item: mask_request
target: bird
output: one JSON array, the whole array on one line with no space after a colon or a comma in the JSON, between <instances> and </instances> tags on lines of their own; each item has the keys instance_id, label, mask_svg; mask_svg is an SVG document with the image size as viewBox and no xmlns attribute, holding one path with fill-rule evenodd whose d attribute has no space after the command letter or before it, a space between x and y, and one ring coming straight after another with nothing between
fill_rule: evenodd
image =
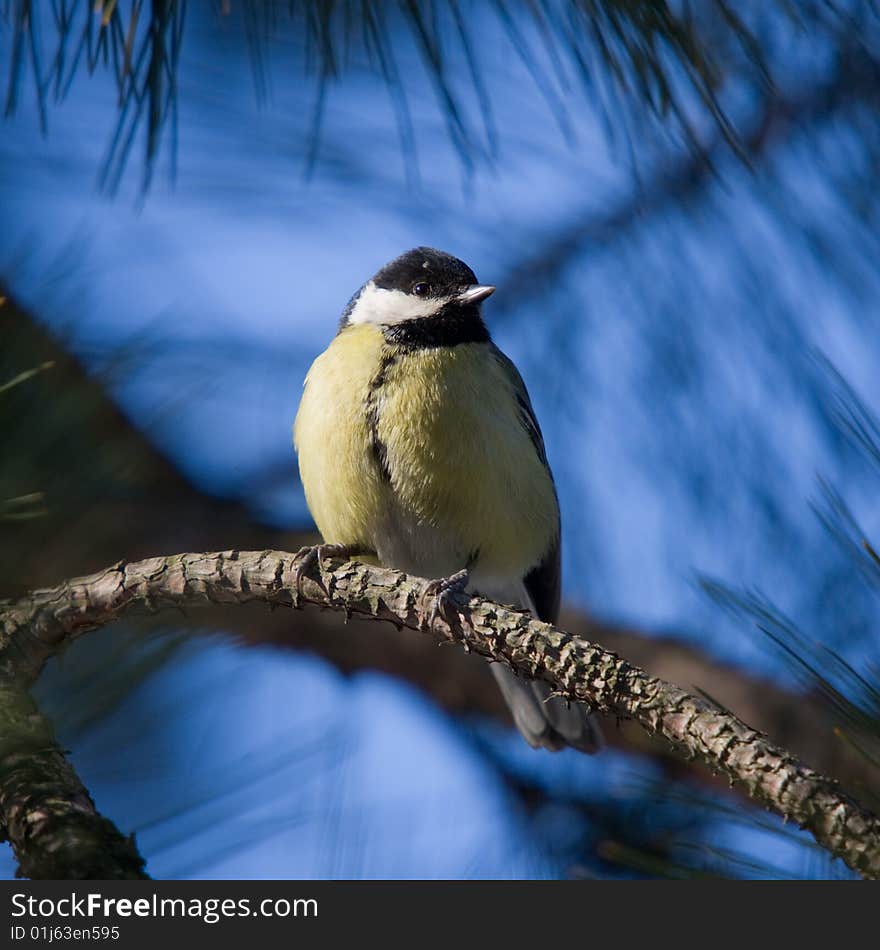
<instances>
[{"instance_id":1,"label":"bird","mask_svg":"<svg viewBox=\"0 0 880 950\"><path fill-rule=\"evenodd\" d=\"M324 542L310 553L371 558L380 565L439 582L438 592L460 590L527 610L544 622L555 623L559 612L561 573L560 511L542 434L523 380L513 362L494 344L482 315L482 304L497 288L479 282L468 264L445 252L420 245L384 265L351 298L341 317L335 337L309 368L294 425L294 444L307 505ZM519 676L504 663L491 662L491 669L518 730L532 747L556 750L569 746L591 753L602 747L602 733L586 706L552 694L548 683Z\"/></svg>"}]
</instances>

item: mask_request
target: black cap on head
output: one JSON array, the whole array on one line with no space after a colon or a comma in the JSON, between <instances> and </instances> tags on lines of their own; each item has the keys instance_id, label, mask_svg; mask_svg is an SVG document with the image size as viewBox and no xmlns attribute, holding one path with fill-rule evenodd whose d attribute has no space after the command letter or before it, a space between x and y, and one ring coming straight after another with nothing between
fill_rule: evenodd
<instances>
[{"instance_id":1,"label":"black cap on head","mask_svg":"<svg viewBox=\"0 0 880 950\"><path fill-rule=\"evenodd\" d=\"M478 284L474 273L465 263L449 254L429 247L419 247L406 252L380 269L352 298L342 315L340 330L359 323L379 326L387 341L406 349L430 348L488 341L489 335L480 313L481 302L495 290L494 286Z\"/></svg>"},{"instance_id":2,"label":"black cap on head","mask_svg":"<svg viewBox=\"0 0 880 950\"><path fill-rule=\"evenodd\" d=\"M427 291L418 295L428 297L447 297L478 283L475 274L463 261L449 254L430 247L418 247L404 253L380 269L372 280L376 286L386 290L398 290L408 294L413 293L416 285L427 284Z\"/></svg>"}]
</instances>

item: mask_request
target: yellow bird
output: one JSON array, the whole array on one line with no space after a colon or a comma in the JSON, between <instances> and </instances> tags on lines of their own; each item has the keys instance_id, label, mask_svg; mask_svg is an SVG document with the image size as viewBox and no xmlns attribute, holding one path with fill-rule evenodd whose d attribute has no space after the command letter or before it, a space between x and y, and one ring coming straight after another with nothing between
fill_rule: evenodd
<instances>
[{"instance_id":1,"label":"yellow bird","mask_svg":"<svg viewBox=\"0 0 880 950\"><path fill-rule=\"evenodd\" d=\"M524 383L512 362L494 345L481 315L481 304L496 288L479 284L472 270L458 258L431 248L417 247L387 264L354 295L343 313L337 335L310 368L294 426L294 438L307 504L325 543L348 556L373 555L380 564L422 577L445 579L440 589L456 587L529 610L547 623L557 620L560 592L560 523L557 497L542 438ZM519 678L502 663L490 665L520 732L532 746L556 749L569 745L591 753L601 746L601 734L585 707L551 695L546 683Z\"/></svg>"}]
</instances>

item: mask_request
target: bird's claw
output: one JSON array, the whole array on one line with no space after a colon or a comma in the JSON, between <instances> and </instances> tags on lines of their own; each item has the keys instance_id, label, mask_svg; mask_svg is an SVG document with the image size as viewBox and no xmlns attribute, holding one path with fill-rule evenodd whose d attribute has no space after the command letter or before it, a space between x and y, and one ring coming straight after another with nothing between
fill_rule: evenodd
<instances>
[{"instance_id":1,"label":"bird's claw","mask_svg":"<svg viewBox=\"0 0 880 950\"><path fill-rule=\"evenodd\" d=\"M433 629L437 619L441 619L452 629L452 618L451 613L454 607L453 595L465 593L469 580L469 573L466 568L448 577L434 580L429 583L424 596L433 598L431 609L426 620L423 620L422 629L426 630Z\"/></svg>"},{"instance_id":2,"label":"bird's claw","mask_svg":"<svg viewBox=\"0 0 880 950\"><path fill-rule=\"evenodd\" d=\"M360 553L360 549L354 546L330 543L302 547L295 555L296 564L292 575L293 606L297 608L303 594L302 585L303 579L317 563L320 574L324 572L324 559L333 557L350 558Z\"/></svg>"}]
</instances>

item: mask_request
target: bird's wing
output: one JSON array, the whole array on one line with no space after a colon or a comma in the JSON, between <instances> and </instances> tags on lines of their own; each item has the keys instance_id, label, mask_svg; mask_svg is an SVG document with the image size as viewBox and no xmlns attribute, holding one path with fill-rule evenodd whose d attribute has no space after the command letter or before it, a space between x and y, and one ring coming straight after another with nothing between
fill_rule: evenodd
<instances>
[{"instance_id":1,"label":"bird's wing","mask_svg":"<svg viewBox=\"0 0 880 950\"><path fill-rule=\"evenodd\" d=\"M549 470L543 437L532 406L526 387L518 370L513 362L493 344L490 344L493 356L501 366L511 385L519 410L521 422L528 433L539 457L542 462Z\"/></svg>"},{"instance_id":2,"label":"bird's wing","mask_svg":"<svg viewBox=\"0 0 880 950\"><path fill-rule=\"evenodd\" d=\"M519 678L503 664L494 663L492 670L521 733L532 746L556 749L569 745L592 755L604 746L601 730L585 705L554 696L548 683L533 680L528 682ZM525 575L523 583L533 614L545 622L555 623L559 615L561 576L561 553L558 506L554 541L540 562ZM552 481L552 475L547 461L543 437L524 383L514 364L493 345L493 353L509 381L519 408L520 419Z\"/></svg>"},{"instance_id":3,"label":"bird's wing","mask_svg":"<svg viewBox=\"0 0 880 950\"><path fill-rule=\"evenodd\" d=\"M560 537L557 508L557 528L554 542L540 563L533 567L524 578L524 584L539 619L552 623L557 619L559 610L561 578L561 560ZM543 437L524 382L514 363L492 344L493 355L502 367L511 385L519 410L520 421L529 435L537 453L552 481L552 475L547 460Z\"/></svg>"},{"instance_id":4,"label":"bird's wing","mask_svg":"<svg viewBox=\"0 0 880 950\"><path fill-rule=\"evenodd\" d=\"M561 589L561 564L559 535L557 531L556 540L541 562L530 571L523 579L524 586L534 606L534 611L538 618L547 623L555 623L559 613Z\"/></svg>"}]
</instances>

